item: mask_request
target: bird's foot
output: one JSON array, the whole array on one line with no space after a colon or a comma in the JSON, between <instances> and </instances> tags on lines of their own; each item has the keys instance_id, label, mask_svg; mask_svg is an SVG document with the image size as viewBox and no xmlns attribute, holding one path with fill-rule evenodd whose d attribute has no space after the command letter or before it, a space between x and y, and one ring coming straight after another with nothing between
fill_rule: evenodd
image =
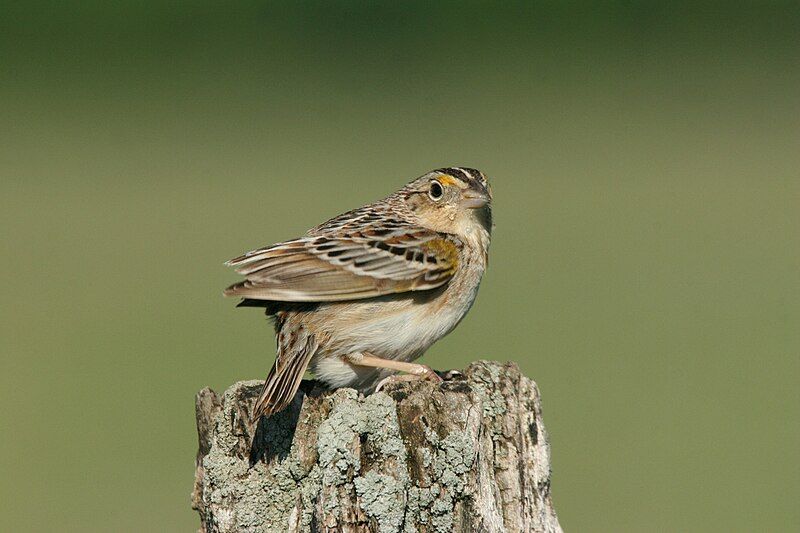
<instances>
[{"instance_id":1,"label":"bird's foot","mask_svg":"<svg viewBox=\"0 0 800 533\"><path fill-rule=\"evenodd\" d=\"M381 380L376 387L375 392L379 392L384 386L390 383L411 382L409 381L428 380L437 383L444 381L436 372L426 365L414 364L414 368L408 373L404 374L393 374Z\"/></svg>"},{"instance_id":2,"label":"bird's foot","mask_svg":"<svg viewBox=\"0 0 800 533\"><path fill-rule=\"evenodd\" d=\"M450 381L464 378L464 374L458 370L453 369L445 371L436 371L437 375L444 381Z\"/></svg>"}]
</instances>

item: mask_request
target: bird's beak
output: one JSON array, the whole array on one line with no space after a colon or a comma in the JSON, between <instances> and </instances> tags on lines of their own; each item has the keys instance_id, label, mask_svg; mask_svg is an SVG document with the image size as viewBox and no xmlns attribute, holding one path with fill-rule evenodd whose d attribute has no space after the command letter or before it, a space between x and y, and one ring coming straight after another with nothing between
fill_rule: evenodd
<instances>
[{"instance_id":1,"label":"bird's beak","mask_svg":"<svg viewBox=\"0 0 800 533\"><path fill-rule=\"evenodd\" d=\"M485 194L475 191L469 190L462 193L462 205L467 208L474 209L478 209L486 206L489 201L489 197Z\"/></svg>"}]
</instances>

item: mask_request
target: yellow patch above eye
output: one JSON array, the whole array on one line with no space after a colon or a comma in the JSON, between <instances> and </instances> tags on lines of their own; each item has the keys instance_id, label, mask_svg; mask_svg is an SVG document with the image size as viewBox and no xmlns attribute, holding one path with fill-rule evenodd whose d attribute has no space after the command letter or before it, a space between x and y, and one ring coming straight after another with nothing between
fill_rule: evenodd
<instances>
[{"instance_id":1,"label":"yellow patch above eye","mask_svg":"<svg viewBox=\"0 0 800 533\"><path fill-rule=\"evenodd\" d=\"M446 175L441 175L437 177L437 179L441 184L451 186L456 185L456 181L453 177Z\"/></svg>"}]
</instances>

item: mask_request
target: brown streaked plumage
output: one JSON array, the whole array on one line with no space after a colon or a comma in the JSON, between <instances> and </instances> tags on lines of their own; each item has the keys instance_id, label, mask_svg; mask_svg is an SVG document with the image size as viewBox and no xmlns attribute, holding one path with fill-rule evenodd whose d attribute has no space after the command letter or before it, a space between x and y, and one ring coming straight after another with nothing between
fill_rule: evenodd
<instances>
[{"instance_id":1,"label":"brown streaked plumage","mask_svg":"<svg viewBox=\"0 0 800 533\"><path fill-rule=\"evenodd\" d=\"M429 172L383 200L349 211L309 230L305 236L248 252L226 263L246 278L228 288L224 295L245 298L240 305L264 307L268 315L274 317L277 340L277 356L256 406L254 421L284 409L294 396L305 371L309 366L316 377L332 387L351 386L367 393L398 370L433 379L437 377L427 366L411 363L432 344L452 330L471 307L487 263L491 229L491 192L484 175L475 169L452 167Z\"/></svg>"}]
</instances>

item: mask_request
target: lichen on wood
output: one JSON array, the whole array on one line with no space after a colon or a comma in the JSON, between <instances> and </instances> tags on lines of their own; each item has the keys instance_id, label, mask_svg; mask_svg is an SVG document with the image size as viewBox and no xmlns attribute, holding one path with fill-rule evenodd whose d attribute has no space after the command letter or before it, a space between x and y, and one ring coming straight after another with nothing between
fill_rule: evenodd
<instances>
[{"instance_id":1,"label":"lichen on wood","mask_svg":"<svg viewBox=\"0 0 800 533\"><path fill-rule=\"evenodd\" d=\"M289 408L251 428L249 418L262 381L247 381L234 384L220 397L208 388L199 392L196 399L199 448L192 504L201 516L201 532L324 531L398 533L561 531L550 497L550 451L542 420L539 392L534 382L521 375L516 365L482 361L471 364L462 375L442 383L420 382L389 384L384 391L364 397L352 389L327 390L306 380Z\"/></svg>"}]
</instances>

